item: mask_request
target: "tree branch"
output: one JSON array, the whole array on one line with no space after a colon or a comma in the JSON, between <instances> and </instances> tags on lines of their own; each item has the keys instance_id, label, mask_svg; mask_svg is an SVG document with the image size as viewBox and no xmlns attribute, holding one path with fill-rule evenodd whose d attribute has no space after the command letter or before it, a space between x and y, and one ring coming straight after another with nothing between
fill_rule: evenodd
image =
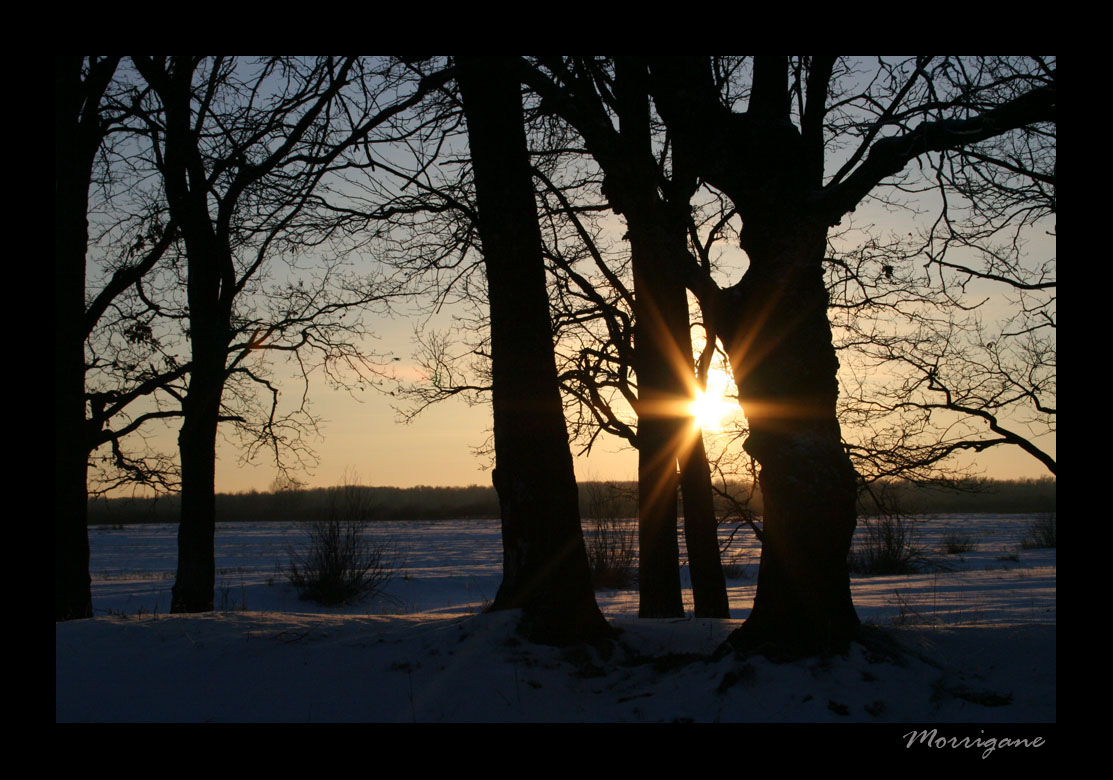
<instances>
[{"instance_id":1,"label":"tree branch","mask_svg":"<svg viewBox=\"0 0 1113 780\"><path fill-rule=\"evenodd\" d=\"M887 177L900 172L909 162L926 153L954 150L992 138L1015 129L1043 122L1054 122L1056 118L1056 90L1054 86L1042 86L973 118L944 120L925 122L910 132L876 141L861 166L840 183L829 185L811 199L811 210L823 216L831 226L836 224Z\"/></svg>"}]
</instances>

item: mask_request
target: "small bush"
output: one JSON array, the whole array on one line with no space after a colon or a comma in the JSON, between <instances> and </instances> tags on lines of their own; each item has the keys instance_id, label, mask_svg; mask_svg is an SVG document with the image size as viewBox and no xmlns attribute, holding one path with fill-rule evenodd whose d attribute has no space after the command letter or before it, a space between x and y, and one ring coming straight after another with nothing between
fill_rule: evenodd
<instances>
[{"instance_id":1,"label":"small bush","mask_svg":"<svg viewBox=\"0 0 1113 780\"><path fill-rule=\"evenodd\" d=\"M623 499L620 487L610 483L590 483L587 487L587 526L584 535L593 584L596 589L619 589L631 586L636 580L635 562L637 551L636 526L620 516Z\"/></svg>"},{"instance_id":2,"label":"small bush","mask_svg":"<svg viewBox=\"0 0 1113 780\"><path fill-rule=\"evenodd\" d=\"M943 552L950 555L961 554L975 551L977 547L977 541L971 537L956 531L950 531L943 538L942 546Z\"/></svg>"},{"instance_id":3,"label":"small bush","mask_svg":"<svg viewBox=\"0 0 1113 780\"><path fill-rule=\"evenodd\" d=\"M1029 524L1026 534L1021 543L1022 549L1056 549L1056 515L1052 513L1039 516Z\"/></svg>"},{"instance_id":4,"label":"small bush","mask_svg":"<svg viewBox=\"0 0 1113 780\"><path fill-rule=\"evenodd\" d=\"M304 551L289 547L290 561L286 577L298 590L300 598L328 605L357 602L382 589L391 578L396 568L396 558L389 544L372 540L367 534L372 518L372 508L367 491L355 483L329 489L324 516L300 524L308 537L308 544Z\"/></svg>"},{"instance_id":5,"label":"small bush","mask_svg":"<svg viewBox=\"0 0 1113 780\"><path fill-rule=\"evenodd\" d=\"M915 526L912 520L896 512L878 517L860 519L858 530L859 542L851 548L848 558L849 571L861 574L884 575L912 573L918 571L924 559L923 550L914 545Z\"/></svg>"}]
</instances>

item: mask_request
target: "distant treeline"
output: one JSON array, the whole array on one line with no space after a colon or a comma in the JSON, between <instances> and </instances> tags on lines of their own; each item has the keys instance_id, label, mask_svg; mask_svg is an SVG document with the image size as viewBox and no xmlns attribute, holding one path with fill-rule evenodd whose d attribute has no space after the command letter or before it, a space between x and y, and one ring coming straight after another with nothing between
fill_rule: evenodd
<instances>
[{"instance_id":1,"label":"distant treeline","mask_svg":"<svg viewBox=\"0 0 1113 780\"><path fill-rule=\"evenodd\" d=\"M376 520L403 520L497 518L499 514L498 500L493 487L476 486L460 487L434 487L422 486L407 488L367 486L343 489L360 491L371 510L370 515ZM314 519L325 512L331 487L273 492L254 491L216 495L216 522L301 521ZM178 523L180 508L179 495L169 495L155 498L130 498L98 499L89 503L89 524Z\"/></svg>"},{"instance_id":2,"label":"distant treeline","mask_svg":"<svg viewBox=\"0 0 1113 780\"><path fill-rule=\"evenodd\" d=\"M877 496L885 507L906 513L924 514L947 513L1047 513L1056 511L1056 484L1053 478L1016 480L981 480L950 489L922 487L902 482L888 482L862 494L862 514L877 514ZM493 487L476 485L465 487L355 487L365 493L372 517L381 520L419 520L491 518L499 517L498 499ZM320 516L327 506L330 487L291 491L220 494L216 497L217 521L305 521ZM93 499L89 505L89 524L177 523L179 516L179 497L175 495L152 498ZM635 482L580 482L581 515L586 518L600 516L635 517L637 489ZM747 495L750 486L739 484L731 490L738 496ZM761 514L760 492L750 504L751 510ZM728 512L728 501L718 500L719 514Z\"/></svg>"},{"instance_id":3,"label":"distant treeline","mask_svg":"<svg viewBox=\"0 0 1113 780\"><path fill-rule=\"evenodd\" d=\"M1035 479L999 480L971 480L950 488L917 485L901 481L885 482L859 496L862 514L876 514L876 500L896 507L898 511L911 514L978 513L1024 514L1054 513L1056 509L1056 480L1050 477Z\"/></svg>"}]
</instances>

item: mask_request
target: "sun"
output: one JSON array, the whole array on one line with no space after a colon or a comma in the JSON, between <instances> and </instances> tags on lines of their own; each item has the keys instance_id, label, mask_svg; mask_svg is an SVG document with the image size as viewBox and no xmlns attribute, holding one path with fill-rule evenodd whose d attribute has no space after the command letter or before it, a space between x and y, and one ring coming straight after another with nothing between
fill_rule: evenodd
<instances>
[{"instance_id":1,"label":"sun","mask_svg":"<svg viewBox=\"0 0 1113 780\"><path fill-rule=\"evenodd\" d=\"M689 403L688 411L694 419L694 425L707 432L720 432L729 418L740 411L736 400L727 398L725 394L729 386L730 378L723 372L713 369L708 378L707 391L697 391L695 399Z\"/></svg>"}]
</instances>

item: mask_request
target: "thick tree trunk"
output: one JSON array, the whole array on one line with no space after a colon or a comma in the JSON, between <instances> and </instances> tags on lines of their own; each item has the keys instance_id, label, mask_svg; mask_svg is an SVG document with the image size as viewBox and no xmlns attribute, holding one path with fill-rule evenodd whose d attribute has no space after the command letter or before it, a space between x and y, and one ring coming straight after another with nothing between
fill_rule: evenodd
<instances>
[{"instance_id":1,"label":"thick tree trunk","mask_svg":"<svg viewBox=\"0 0 1113 780\"><path fill-rule=\"evenodd\" d=\"M215 366L210 356L208 370L197 370L198 350L194 339L194 367L185 406L183 423L179 433L179 447L181 466L181 498L176 579L172 589L171 611L175 613L190 613L212 611L214 603L215 569L215 447L224 369L223 352L219 353L221 360Z\"/></svg>"},{"instance_id":2,"label":"thick tree trunk","mask_svg":"<svg viewBox=\"0 0 1113 780\"><path fill-rule=\"evenodd\" d=\"M679 481L676 458L691 432L686 408L689 394L685 379L692 378L690 348L686 358L680 347L680 334L687 335L688 319L684 289L672 275L668 246L661 231L641 225L641 220L627 211L634 283L634 366L638 382L639 528L639 618L678 618L684 615L679 569L678 522L677 504Z\"/></svg>"},{"instance_id":3,"label":"thick tree trunk","mask_svg":"<svg viewBox=\"0 0 1113 780\"><path fill-rule=\"evenodd\" d=\"M507 59L458 56L458 82L463 99L475 177L479 227L488 279L491 333L492 389L496 467L493 478L500 502L504 555L504 576L491 610L523 609L522 632L533 641L564 646L612 634L595 601L578 511L578 494L558 387L541 242L523 125L520 92Z\"/></svg>"},{"instance_id":4,"label":"thick tree trunk","mask_svg":"<svg viewBox=\"0 0 1113 780\"><path fill-rule=\"evenodd\" d=\"M222 296L221 269L231 265L230 250L212 235L207 220L196 214L185 234L187 253L190 312L191 370L188 390L183 405L183 421L179 434L179 449L182 474L177 576L172 592L172 612L199 612L212 610L215 581L215 450L230 338L230 302Z\"/></svg>"},{"instance_id":5,"label":"thick tree trunk","mask_svg":"<svg viewBox=\"0 0 1113 780\"><path fill-rule=\"evenodd\" d=\"M701 282L718 333L727 349L751 432L744 447L759 462L764 508L764 539L757 594L751 616L728 640L736 647L789 655L845 651L859 624L851 599L846 559L856 522L856 476L842 443L836 412L838 363L832 343L823 273L827 218L812 207L814 193L822 187L822 166L816 166L816 145L821 159L822 133L803 138L790 119L787 63L784 57L763 56L754 59L754 79L747 113L738 115L722 105L707 57L657 58L650 64L657 108L671 130L676 148L705 181L727 193L742 219L740 242L751 263L739 285L717 294L709 278ZM807 96L822 106L823 94Z\"/></svg>"},{"instance_id":6,"label":"thick tree trunk","mask_svg":"<svg viewBox=\"0 0 1113 780\"><path fill-rule=\"evenodd\" d=\"M842 444L836 412L838 366L826 312L828 298L822 276L824 229L809 229L798 222L791 229L765 232L766 241L750 237L751 267L740 285L725 294L717 322L728 350L751 432L744 448L759 462L764 509L764 537L757 591L751 616L728 640L738 649L761 649L786 656L845 651L860 625L851 600L847 555L856 523L856 475Z\"/></svg>"}]
</instances>

